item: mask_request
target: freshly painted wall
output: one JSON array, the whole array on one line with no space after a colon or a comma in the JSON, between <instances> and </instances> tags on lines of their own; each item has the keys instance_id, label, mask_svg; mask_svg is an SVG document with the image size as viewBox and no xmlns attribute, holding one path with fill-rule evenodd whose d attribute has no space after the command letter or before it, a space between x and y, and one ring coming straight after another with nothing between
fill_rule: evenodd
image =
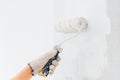
<instances>
[{"instance_id":1,"label":"freshly painted wall","mask_svg":"<svg viewBox=\"0 0 120 80\"><path fill-rule=\"evenodd\" d=\"M120 44L119 35L120 31L119 26L119 15L120 13L119 8L120 8L119 4L119 0L64 0L18 0L0 0L0 75L0 79L4 80L8 80L23 68L28 62L37 57L53 49L54 45L60 43L58 42L64 38L62 37L66 34L61 34L54 31L54 24L60 20L71 18L84 16L87 19L89 24L88 28L86 32L81 32L81 34L75 38L63 44L63 51L60 55L61 59L62 59L59 66L57 68L54 75L48 78L47 80L119 80L120 68L119 70L120 65L119 52ZM30 80L44 80L44 78L41 79L39 76L35 76ZM110 19L111 26L110 27L109 21L109 17Z\"/></svg>"},{"instance_id":2,"label":"freshly painted wall","mask_svg":"<svg viewBox=\"0 0 120 80\"><path fill-rule=\"evenodd\" d=\"M61 20L77 17L85 17L88 21L88 28L85 32L81 32L81 34L75 38L67 42L63 45L63 54L61 54L62 61L61 62L59 69L53 77L53 79L58 80L97 80L104 75L108 68L107 46L107 42L106 37L108 33L109 35L110 30L109 19L107 15L107 8L106 0L54 0L54 14L55 22L57 22ZM61 34L60 36L55 35L55 38L56 42L60 40L59 39L59 37L62 37L67 34ZM62 38L60 38L60 39L64 39ZM55 34L57 34L56 32ZM60 76L57 76L58 75Z\"/></svg>"}]
</instances>

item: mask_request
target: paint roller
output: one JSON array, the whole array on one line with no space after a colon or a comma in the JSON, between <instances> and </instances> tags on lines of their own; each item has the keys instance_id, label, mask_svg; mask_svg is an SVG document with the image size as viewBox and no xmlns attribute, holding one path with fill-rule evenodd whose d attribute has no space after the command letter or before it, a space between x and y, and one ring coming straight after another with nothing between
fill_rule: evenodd
<instances>
[{"instance_id":1,"label":"paint roller","mask_svg":"<svg viewBox=\"0 0 120 80\"><path fill-rule=\"evenodd\" d=\"M53 48L57 50L57 54L53 57L50 59L49 60L47 63L40 72L40 75L44 77L47 77L49 74L49 68L51 64L52 66L52 61L57 59L58 55L59 55L59 51L58 50L64 42L65 42L79 35L79 33L85 31L87 29L88 23L86 19L82 17L78 17L80 18L75 18L62 21L61 21L55 25L55 29L57 32L61 32L66 34L69 33L74 34L65 39L60 42L61 43L57 45Z\"/></svg>"}]
</instances>

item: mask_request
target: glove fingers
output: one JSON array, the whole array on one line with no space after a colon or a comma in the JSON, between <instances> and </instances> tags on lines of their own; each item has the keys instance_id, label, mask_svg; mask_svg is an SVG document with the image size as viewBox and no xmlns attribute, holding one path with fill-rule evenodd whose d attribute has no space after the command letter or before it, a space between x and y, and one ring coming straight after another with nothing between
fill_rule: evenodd
<instances>
[{"instance_id":1,"label":"glove fingers","mask_svg":"<svg viewBox=\"0 0 120 80\"><path fill-rule=\"evenodd\" d=\"M55 70L56 66L52 65L51 65L49 69L53 71Z\"/></svg>"},{"instance_id":2,"label":"glove fingers","mask_svg":"<svg viewBox=\"0 0 120 80\"><path fill-rule=\"evenodd\" d=\"M57 61L59 62L61 59L58 55Z\"/></svg>"},{"instance_id":3,"label":"glove fingers","mask_svg":"<svg viewBox=\"0 0 120 80\"><path fill-rule=\"evenodd\" d=\"M55 72L51 70L50 70L49 73L49 75L51 75Z\"/></svg>"},{"instance_id":4,"label":"glove fingers","mask_svg":"<svg viewBox=\"0 0 120 80\"><path fill-rule=\"evenodd\" d=\"M59 56L57 59L59 60L55 60L53 61L51 66L50 67L49 73L51 76L54 72L54 71L58 65L58 63L60 60Z\"/></svg>"},{"instance_id":5,"label":"glove fingers","mask_svg":"<svg viewBox=\"0 0 120 80\"><path fill-rule=\"evenodd\" d=\"M52 75L53 74L55 69L56 69L56 66L52 65L50 67L49 74Z\"/></svg>"},{"instance_id":6,"label":"glove fingers","mask_svg":"<svg viewBox=\"0 0 120 80\"><path fill-rule=\"evenodd\" d=\"M56 60L55 59L52 63L53 66L54 64L55 68L58 64L58 61Z\"/></svg>"}]
</instances>

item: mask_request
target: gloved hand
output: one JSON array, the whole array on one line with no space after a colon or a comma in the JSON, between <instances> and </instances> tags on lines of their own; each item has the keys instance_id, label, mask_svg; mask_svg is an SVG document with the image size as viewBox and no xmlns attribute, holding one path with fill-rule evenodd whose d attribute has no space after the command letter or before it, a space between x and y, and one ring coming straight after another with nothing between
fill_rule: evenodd
<instances>
[{"instance_id":1,"label":"gloved hand","mask_svg":"<svg viewBox=\"0 0 120 80\"><path fill-rule=\"evenodd\" d=\"M51 58L55 56L57 52L57 50L53 50L53 51L50 52L45 54L42 56L28 63L29 67L30 66L32 70L32 75L34 75L39 74L39 73L49 60ZM59 62L60 61L60 57L59 56L56 60L52 61L52 65L49 67L50 71L49 69L49 74L53 74L53 73ZM58 51L61 52L63 50L60 48L59 47Z\"/></svg>"}]
</instances>

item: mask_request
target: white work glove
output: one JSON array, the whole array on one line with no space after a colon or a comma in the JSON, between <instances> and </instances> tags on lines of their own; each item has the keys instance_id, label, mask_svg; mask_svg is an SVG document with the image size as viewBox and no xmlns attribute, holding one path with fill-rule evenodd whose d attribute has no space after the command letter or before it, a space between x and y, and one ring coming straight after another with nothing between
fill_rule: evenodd
<instances>
[{"instance_id":1,"label":"white work glove","mask_svg":"<svg viewBox=\"0 0 120 80\"><path fill-rule=\"evenodd\" d=\"M40 73L40 72L45 65L46 65L50 58L54 57L57 53L57 50L53 50L53 51L50 52L45 54L42 56L41 56L38 58L28 63L28 64L31 68L32 70L32 74L33 76ZM57 59L52 61L52 65L49 67L50 71L49 69L49 74L53 74L54 71L57 66L59 61L60 61L60 60L59 56ZM60 48L59 47L58 51L61 52L63 50Z\"/></svg>"}]
</instances>

